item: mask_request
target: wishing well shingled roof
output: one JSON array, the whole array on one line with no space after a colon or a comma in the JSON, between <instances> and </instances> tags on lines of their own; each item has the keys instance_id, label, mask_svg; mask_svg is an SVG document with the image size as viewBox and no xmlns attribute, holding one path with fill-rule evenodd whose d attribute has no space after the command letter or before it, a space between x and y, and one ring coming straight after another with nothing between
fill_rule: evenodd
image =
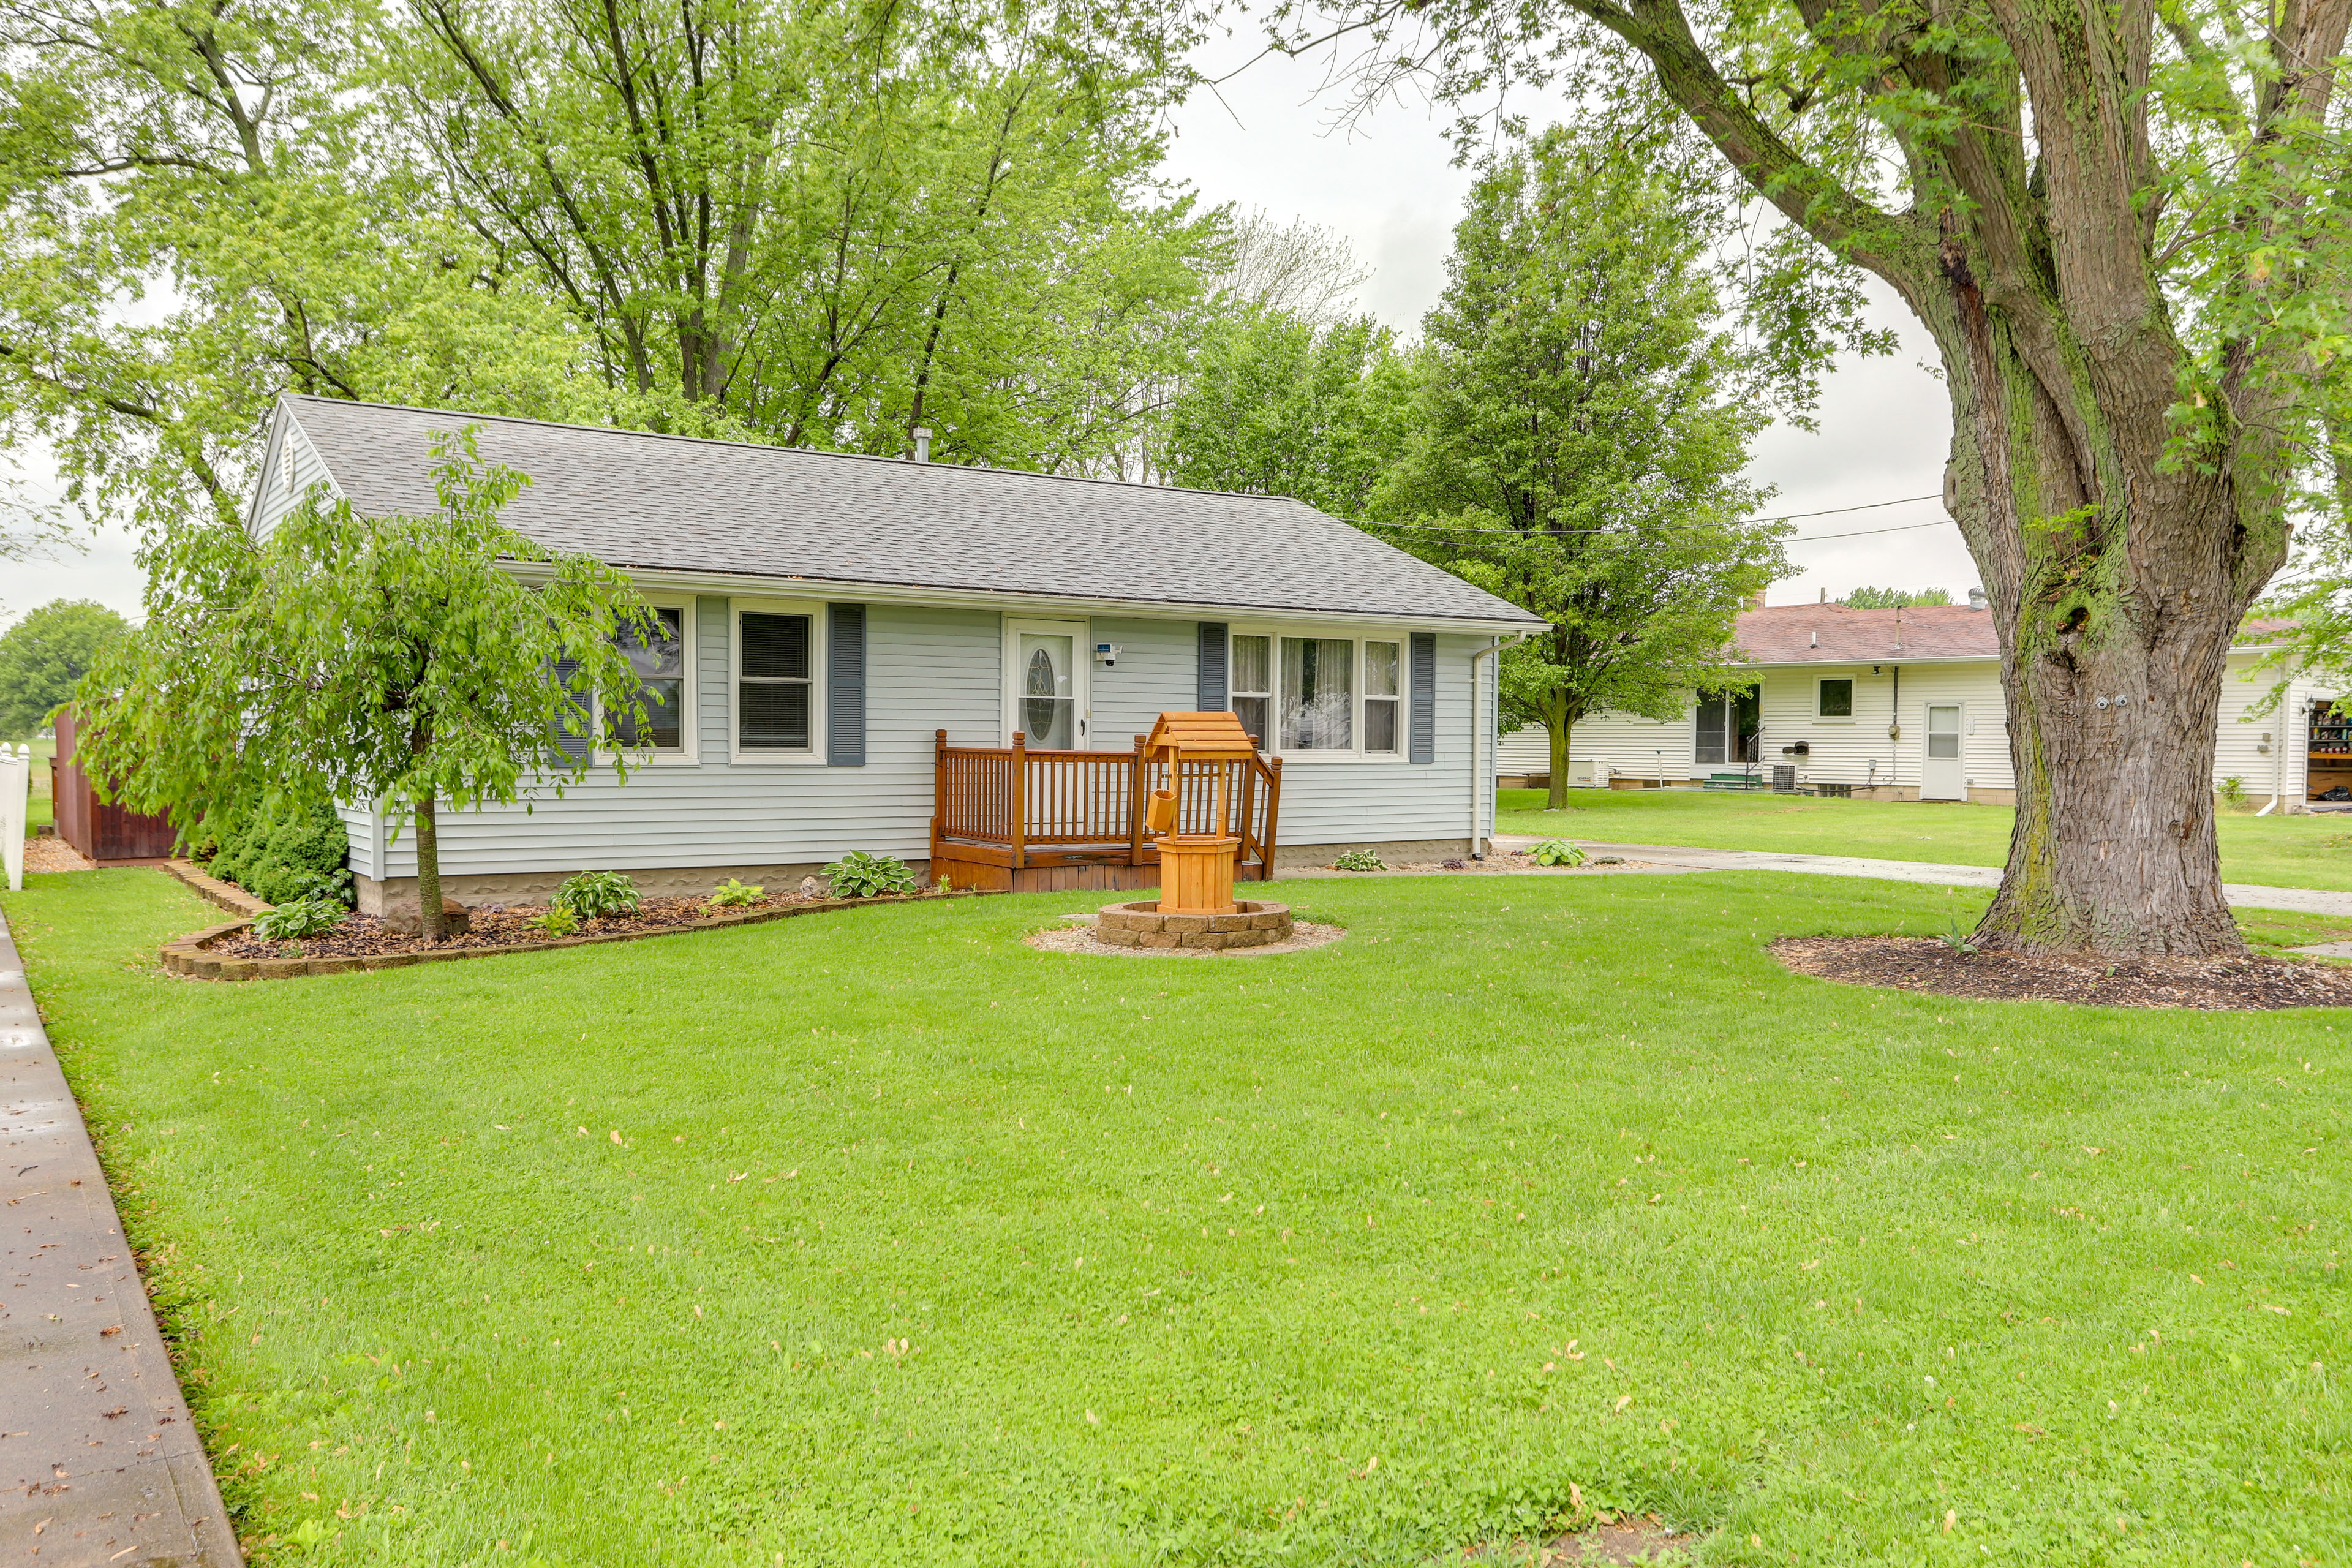
<instances>
[{"instance_id":1,"label":"wishing well shingled roof","mask_svg":"<svg viewBox=\"0 0 2352 1568\"><path fill-rule=\"evenodd\" d=\"M480 456L528 473L533 481L506 511L510 525L549 547L592 554L615 566L1197 606L1299 610L1366 616L1489 621L1500 627L1542 625L1519 608L1297 500L842 455L294 395L285 402L347 499L362 513L425 513L436 509L428 458L429 433L478 426Z\"/></svg>"}]
</instances>

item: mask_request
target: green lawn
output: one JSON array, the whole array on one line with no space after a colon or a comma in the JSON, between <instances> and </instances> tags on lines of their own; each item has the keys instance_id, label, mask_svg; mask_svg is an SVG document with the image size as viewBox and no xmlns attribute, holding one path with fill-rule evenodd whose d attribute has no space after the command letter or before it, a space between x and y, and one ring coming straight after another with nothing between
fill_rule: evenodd
<instances>
[{"instance_id":1,"label":"green lawn","mask_svg":"<svg viewBox=\"0 0 2352 1568\"><path fill-rule=\"evenodd\" d=\"M1498 791L1498 831L1507 834L1543 834L1606 841L1849 856L1997 867L2005 861L2013 813L2010 807L1953 804L1887 803L1688 790L1571 790L1568 813L1545 811L1546 793L1535 790ZM2352 890L2352 816L2262 816L2226 812L2219 822L2222 870L2231 881L2264 885Z\"/></svg>"},{"instance_id":2,"label":"green lawn","mask_svg":"<svg viewBox=\"0 0 2352 1568\"><path fill-rule=\"evenodd\" d=\"M1790 978L1760 948L1773 933L1942 930L1972 895L1816 877L1389 879L1295 884L1302 910L1350 929L1337 947L1277 959L1177 963L1035 954L1017 936L1092 900L1072 894L896 907L606 948L278 984L213 985L163 977L152 946L212 915L157 872L37 878L6 906L128 1215L242 1528L267 1562L613 1564L1400 1564L1565 1521L1576 1498L1708 1531L1708 1563L2339 1564L2352 1555L2352 1427L2346 1397L2348 1016L2134 1014L1958 1003Z\"/></svg>"}]
</instances>

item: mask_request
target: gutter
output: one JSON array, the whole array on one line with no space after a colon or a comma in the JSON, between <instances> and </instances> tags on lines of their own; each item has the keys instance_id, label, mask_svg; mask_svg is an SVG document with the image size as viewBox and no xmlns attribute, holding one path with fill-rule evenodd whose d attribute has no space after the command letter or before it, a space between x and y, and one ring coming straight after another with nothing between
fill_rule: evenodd
<instances>
[{"instance_id":1,"label":"gutter","mask_svg":"<svg viewBox=\"0 0 2352 1568\"><path fill-rule=\"evenodd\" d=\"M1481 761L1482 741L1490 752L1498 744L1499 695L1496 714L1482 731L1479 716L1483 689L1479 661L1499 654L1503 648L1523 642L1532 634L1522 631L1497 637L1486 647L1474 651L1470 660L1471 683L1470 735L1471 745L1469 845L1471 859L1483 861L1486 858L1481 829L1493 797L1491 790L1481 791L1485 773Z\"/></svg>"},{"instance_id":2,"label":"gutter","mask_svg":"<svg viewBox=\"0 0 2352 1568\"><path fill-rule=\"evenodd\" d=\"M614 566L641 590L792 599L854 598L867 603L940 607L963 607L1006 612L1014 606L1150 618L1200 615L1267 622L1412 628L1495 636L1501 617L1481 618L1252 605L1221 602L1045 594L1007 589L973 589L919 584L866 583L845 578L814 578ZM542 581L551 574L537 563L508 563L508 569L526 584ZM1509 633L1514 640L1524 640L1536 627Z\"/></svg>"}]
</instances>

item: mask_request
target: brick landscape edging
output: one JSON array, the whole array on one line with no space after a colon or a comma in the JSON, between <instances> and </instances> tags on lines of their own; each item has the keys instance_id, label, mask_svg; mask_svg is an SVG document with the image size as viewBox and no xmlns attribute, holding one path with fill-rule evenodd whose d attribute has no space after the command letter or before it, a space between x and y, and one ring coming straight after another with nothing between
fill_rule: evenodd
<instances>
[{"instance_id":1,"label":"brick landscape edging","mask_svg":"<svg viewBox=\"0 0 2352 1568\"><path fill-rule=\"evenodd\" d=\"M1095 935L1110 945L1143 948L1177 948L1216 951L1273 945L1292 937L1295 930L1288 906L1267 902L1237 901L1236 911L1229 914L1160 913L1156 900L1108 905L1098 912Z\"/></svg>"},{"instance_id":2,"label":"brick landscape edging","mask_svg":"<svg viewBox=\"0 0 2352 1568\"><path fill-rule=\"evenodd\" d=\"M222 956L205 951L207 944L250 927L249 917L213 926L168 942L159 952L165 970L197 979L225 981L279 979L389 969L418 964L565 949L591 944L628 942L871 906L990 896L985 889L960 889L948 892L824 900L773 909L713 913L684 923L634 931L595 932L513 944L353 956L296 957L260 959Z\"/></svg>"},{"instance_id":3,"label":"brick landscape edging","mask_svg":"<svg viewBox=\"0 0 2352 1568\"><path fill-rule=\"evenodd\" d=\"M188 860L174 858L164 862L163 868L168 874L185 884L207 900L231 912L248 917L266 911L275 907L240 888L212 877Z\"/></svg>"}]
</instances>

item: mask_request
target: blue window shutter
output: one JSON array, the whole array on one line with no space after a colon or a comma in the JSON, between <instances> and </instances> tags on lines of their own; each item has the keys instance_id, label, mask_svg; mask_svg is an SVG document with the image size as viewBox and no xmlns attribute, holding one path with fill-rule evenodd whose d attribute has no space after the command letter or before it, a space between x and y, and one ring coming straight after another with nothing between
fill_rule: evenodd
<instances>
[{"instance_id":1,"label":"blue window shutter","mask_svg":"<svg viewBox=\"0 0 2352 1568\"><path fill-rule=\"evenodd\" d=\"M1436 678L1436 639L1433 633L1411 634L1409 662L1409 762L1416 763L1432 763L1435 758Z\"/></svg>"},{"instance_id":2,"label":"blue window shutter","mask_svg":"<svg viewBox=\"0 0 2352 1568\"><path fill-rule=\"evenodd\" d=\"M833 766L864 766L866 760L866 605L834 603L828 606L827 714L827 764Z\"/></svg>"},{"instance_id":3,"label":"blue window shutter","mask_svg":"<svg viewBox=\"0 0 2352 1568\"><path fill-rule=\"evenodd\" d=\"M1218 711L1228 706L1228 628L1225 623L1200 622L1198 626L1197 689L1196 701L1199 711Z\"/></svg>"},{"instance_id":4,"label":"blue window shutter","mask_svg":"<svg viewBox=\"0 0 2352 1568\"><path fill-rule=\"evenodd\" d=\"M585 692L568 691L570 711L551 722L550 739L557 766L567 765L563 759L574 763L589 761L592 752L589 701ZM550 678L561 689L568 689L579 671L579 660L567 657L555 659L549 667Z\"/></svg>"}]
</instances>

